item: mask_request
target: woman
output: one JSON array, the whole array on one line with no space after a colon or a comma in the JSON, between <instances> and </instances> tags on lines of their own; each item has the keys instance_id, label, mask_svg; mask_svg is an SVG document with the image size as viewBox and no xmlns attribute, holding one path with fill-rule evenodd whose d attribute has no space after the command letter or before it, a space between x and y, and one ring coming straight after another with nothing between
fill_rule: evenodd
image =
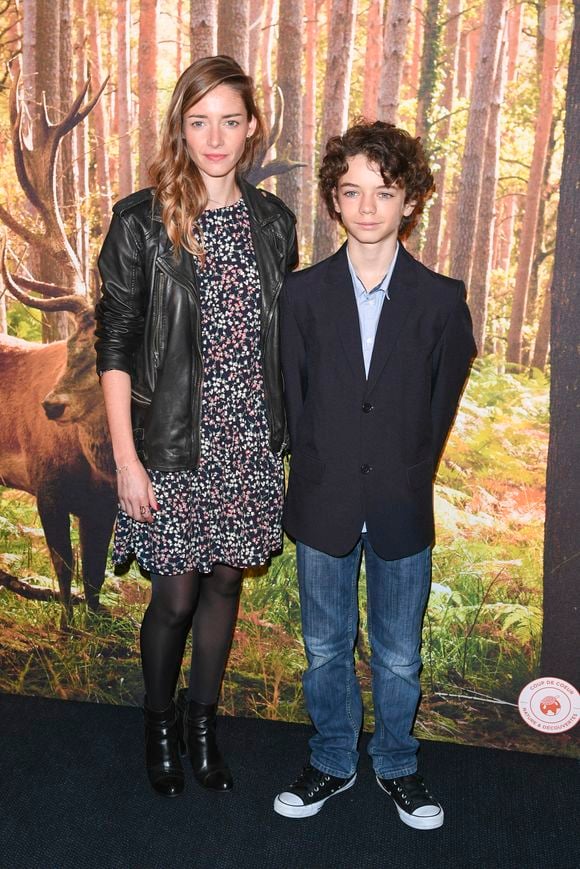
<instances>
[{"instance_id":1,"label":"woman","mask_svg":"<svg viewBox=\"0 0 580 869\"><path fill-rule=\"evenodd\" d=\"M295 217L276 196L253 187L242 179L265 144L264 125L255 102L252 81L231 57L219 56L197 60L179 77L166 115L160 150L150 172L154 185L115 204L112 223L98 261L104 290L97 308L97 356L117 471L119 507L113 557L116 564L133 558L151 575L152 595L141 626L140 641L146 695L144 703L147 771L154 790L168 797L183 793L184 779L178 748L187 749L197 780L207 788L226 791L233 786L231 774L217 746L215 734L217 699L235 625L243 568L263 564L281 547L282 462L286 433L279 360L278 297L284 274L297 264ZM193 621L190 686L173 699L186 641Z\"/></svg>"}]
</instances>

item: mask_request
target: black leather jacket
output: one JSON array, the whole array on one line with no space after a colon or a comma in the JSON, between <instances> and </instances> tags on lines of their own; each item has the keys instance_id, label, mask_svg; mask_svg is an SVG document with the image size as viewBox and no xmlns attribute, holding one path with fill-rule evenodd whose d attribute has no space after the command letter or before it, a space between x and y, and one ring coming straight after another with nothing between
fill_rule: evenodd
<instances>
[{"instance_id":1,"label":"black leather jacket","mask_svg":"<svg viewBox=\"0 0 580 869\"><path fill-rule=\"evenodd\" d=\"M102 280L102 297L96 308L96 331L97 371L120 370L130 373L132 388L132 417L135 442L139 456L147 467L162 470L192 469L199 460L199 429L203 377L200 304L193 257L184 251L176 259L151 188L137 192L115 204L112 222L101 251L98 264ZM238 183L249 212L251 229L261 286L261 351L266 405L270 434L270 447L277 455L286 449L287 437L280 363L278 299L285 273L295 267L298 259L294 216L280 199L239 179Z\"/></svg>"}]
</instances>

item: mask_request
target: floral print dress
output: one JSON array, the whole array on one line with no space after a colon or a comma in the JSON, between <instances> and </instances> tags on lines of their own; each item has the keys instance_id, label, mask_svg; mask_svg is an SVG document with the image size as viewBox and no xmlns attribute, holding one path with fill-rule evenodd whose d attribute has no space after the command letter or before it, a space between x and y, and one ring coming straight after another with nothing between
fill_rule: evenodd
<instances>
[{"instance_id":1,"label":"floral print dress","mask_svg":"<svg viewBox=\"0 0 580 869\"><path fill-rule=\"evenodd\" d=\"M151 524L136 522L120 510L116 523L113 561L117 564L125 563L134 555L142 569L161 575L173 575L194 569L209 574L216 562L239 567L261 565L282 546L281 518L284 480L282 460L270 451L260 351L260 282L251 237L249 217L243 198L235 204L203 213L199 220L206 256L204 267L197 269L202 319L203 386L200 431L200 460L196 470L170 471L148 470L160 508Z\"/></svg>"}]
</instances>

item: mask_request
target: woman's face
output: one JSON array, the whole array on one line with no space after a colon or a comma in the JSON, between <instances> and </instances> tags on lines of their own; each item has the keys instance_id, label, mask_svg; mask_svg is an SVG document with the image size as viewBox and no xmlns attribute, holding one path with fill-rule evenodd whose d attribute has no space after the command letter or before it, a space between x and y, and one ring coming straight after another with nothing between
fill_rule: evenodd
<instances>
[{"instance_id":1,"label":"woman's face","mask_svg":"<svg viewBox=\"0 0 580 869\"><path fill-rule=\"evenodd\" d=\"M243 99L238 92L226 84L220 84L186 110L183 120L183 134L190 156L204 177L217 179L233 174L244 151L246 140L255 131L256 121L253 117L249 121Z\"/></svg>"}]
</instances>

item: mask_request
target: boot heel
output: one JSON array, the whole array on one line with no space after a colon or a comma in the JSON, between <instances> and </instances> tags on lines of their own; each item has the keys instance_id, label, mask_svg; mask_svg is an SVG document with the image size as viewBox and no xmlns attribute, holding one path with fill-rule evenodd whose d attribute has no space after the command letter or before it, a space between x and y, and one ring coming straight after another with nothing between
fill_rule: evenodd
<instances>
[{"instance_id":1,"label":"boot heel","mask_svg":"<svg viewBox=\"0 0 580 869\"><path fill-rule=\"evenodd\" d=\"M180 739L178 729L178 718L173 701L166 710L156 711L149 709L145 700L144 708L145 728L146 767L149 780L153 789L159 794L166 797L174 797L180 795L184 789L184 776L178 749Z\"/></svg>"},{"instance_id":2,"label":"boot heel","mask_svg":"<svg viewBox=\"0 0 580 869\"><path fill-rule=\"evenodd\" d=\"M216 791L230 791L234 785L231 773L218 747L216 739L216 720L217 704L206 705L187 700L186 689L182 689L178 695L177 706L180 711L183 726L180 730L180 738L185 741L192 768L197 781L205 788Z\"/></svg>"}]
</instances>

